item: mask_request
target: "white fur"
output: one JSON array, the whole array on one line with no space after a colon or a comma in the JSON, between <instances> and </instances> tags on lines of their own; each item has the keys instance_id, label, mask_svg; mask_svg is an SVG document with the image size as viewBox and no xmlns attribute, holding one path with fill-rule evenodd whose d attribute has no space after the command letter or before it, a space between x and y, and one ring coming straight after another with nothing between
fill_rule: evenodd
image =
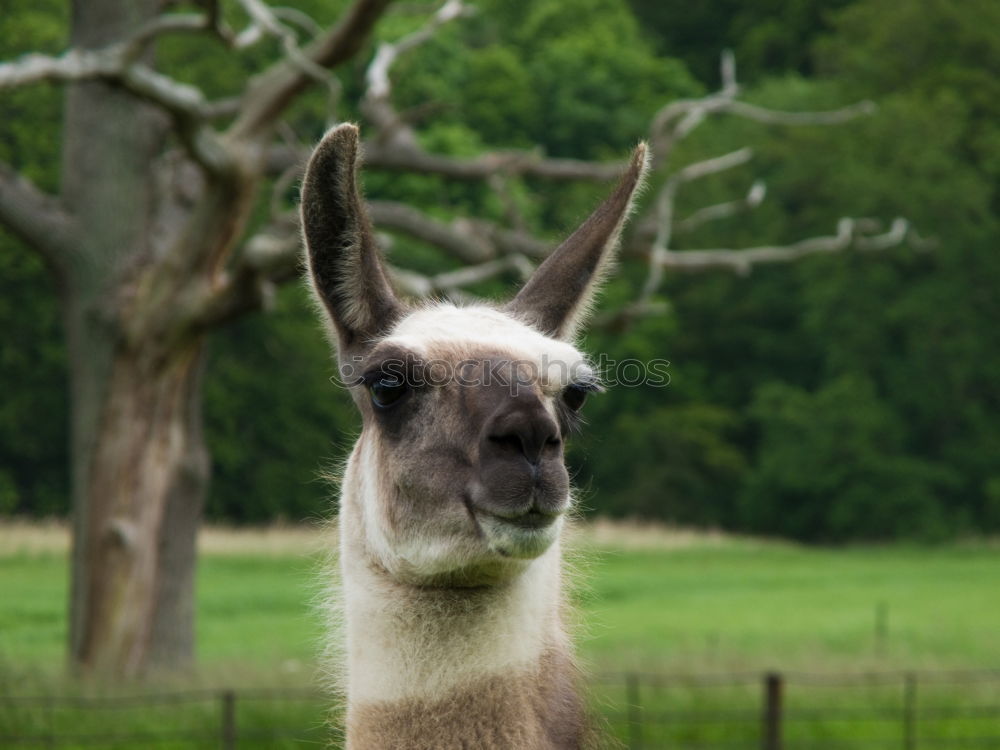
<instances>
[{"instance_id":1,"label":"white fur","mask_svg":"<svg viewBox=\"0 0 1000 750\"><path fill-rule=\"evenodd\" d=\"M350 705L418 698L430 701L447 696L450 692L480 678L531 669L547 649L564 648L566 640L558 620L560 550L557 543L506 586L497 590L490 609L440 613L447 625L434 618L434 612L414 612L410 602L400 600L358 560L344 560L344 605L346 609L346 641L347 693Z\"/></svg>"},{"instance_id":2,"label":"white fur","mask_svg":"<svg viewBox=\"0 0 1000 750\"><path fill-rule=\"evenodd\" d=\"M587 363L586 356L569 343L551 338L497 310L482 306L459 307L448 303L416 310L398 323L384 340L405 348L419 356L431 359L454 350L456 344L466 345L471 350L480 350L484 353L499 351L509 357L536 365L539 369L541 389L551 395L566 386L573 375L592 376L594 371Z\"/></svg>"}]
</instances>

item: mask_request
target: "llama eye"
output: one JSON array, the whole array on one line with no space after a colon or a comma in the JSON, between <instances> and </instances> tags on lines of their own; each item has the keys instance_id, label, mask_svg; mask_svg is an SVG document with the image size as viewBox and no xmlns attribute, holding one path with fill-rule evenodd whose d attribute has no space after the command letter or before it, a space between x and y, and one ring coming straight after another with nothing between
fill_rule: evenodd
<instances>
[{"instance_id":1,"label":"llama eye","mask_svg":"<svg viewBox=\"0 0 1000 750\"><path fill-rule=\"evenodd\" d=\"M370 383L369 388L372 402L377 408L386 409L398 403L409 390L407 383L401 378L390 375L383 375Z\"/></svg>"},{"instance_id":2,"label":"llama eye","mask_svg":"<svg viewBox=\"0 0 1000 750\"><path fill-rule=\"evenodd\" d=\"M562 397L564 402L569 409L574 412L579 411L585 403L588 392L587 388L577 385L570 385L563 390Z\"/></svg>"}]
</instances>

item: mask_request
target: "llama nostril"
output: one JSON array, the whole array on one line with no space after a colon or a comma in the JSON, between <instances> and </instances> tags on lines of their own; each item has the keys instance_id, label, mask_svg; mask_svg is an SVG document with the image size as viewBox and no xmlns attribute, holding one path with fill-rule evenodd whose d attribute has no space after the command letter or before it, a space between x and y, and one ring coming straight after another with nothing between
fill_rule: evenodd
<instances>
[{"instance_id":1,"label":"llama nostril","mask_svg":"<svg viewBox=\"0 0 1000 750\"><path fill-rule=\"evenodd\" d=\"M491 452L498 458L502 456L507 460L523 458L532 466L537 468L545 459L553 457L561 443L561 437L557 423L546 411L542 402L536 395L530 393L501 403L493 417L486 426L484 433Z\"/></svg>"},{"instance_id":2,"label":"llama nostril","mask_svg":"<svg viewBox=\"0 0 1000 750\"><path fill-rule=\"evenodd\" d=\"M488 439L490 443L505 454L513 456L522 456L533 466L537 467L546 455L551 455L551 450L562 445L558 436L547 436L531 430L516 430L506 434L498 434L490 435Z\"/></svg>"},{"instance_id":3,"label":"llama nostril","mask_svg":"<svg viewBox=\"0 0 1000 750\"><path fill-rule=\"evenodd\" d=\"M515 434L510 434L506 435L493 435L489 436L490 442L505 451L520 453L524 453L524 449L521 438Z\"/></svg>"}]
</instances>

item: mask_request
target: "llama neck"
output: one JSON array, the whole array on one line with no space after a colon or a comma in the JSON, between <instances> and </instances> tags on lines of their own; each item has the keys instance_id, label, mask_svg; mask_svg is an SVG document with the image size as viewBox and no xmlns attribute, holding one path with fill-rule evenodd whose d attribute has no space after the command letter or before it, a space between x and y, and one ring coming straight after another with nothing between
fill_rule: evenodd
<instances>
[{"instance_id":1,"label":"llama neck","mask_svg":"<svg viewBox=\"0 0 1000 750\"><path fill-rule=\"evenodd\" d=\"M562 623L560 552L558 544L528 565L521 575L502 585L472 589L424 589L394 582L368 556L360 530L359 507L346 485L341 505L341 569L343 581L348 743L352 750L365 748L461 746L543 748L580 746L582 712L575 691L575 669Z\"/></svg>"}]
</instances>

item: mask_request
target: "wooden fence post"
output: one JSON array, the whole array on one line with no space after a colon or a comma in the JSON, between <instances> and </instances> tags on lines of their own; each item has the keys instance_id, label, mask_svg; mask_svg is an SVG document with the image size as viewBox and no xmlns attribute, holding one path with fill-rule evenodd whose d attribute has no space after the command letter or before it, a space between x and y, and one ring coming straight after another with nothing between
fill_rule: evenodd
<instances>
[{"instance_id":1,"label":"wooden fence post","mask_svg":"<svg viewBox=\"0 0 1000 750\"><path fill-rule=\"evenodd\" d=\"M642 714L641 699L639 689L639 676L634 673L627 673L626 678L626 690L627 712L629 746L630 750L640 750L643 742L642 733Z\"/></svg>"},{"instance_id":2,"label":"wooden fence post","mask_svg":"<svg viewBox=\"0 0 1000 750\"><path fill-rule=\"evenodd\" d=\"M917 744L917 678L915 673L910 672L904 676L904 689L903 744L904 750L916 750Z\"/></svg>"},{"instance_id":3,"label":"wooden fence post","mask_svg":"<svg viewBox=\"0 0 1000 750\"><path fill-rule=\"evenodd\" d=\"M762 750L781 750L782 744L782 716L783 680L779 672L769 672L764 675L763 687L764 691L764 703L762 733Z\"/></svg>"},{"instance_id":4,"label":"wooden fence post","mask_svg":"<svg viewBox=\"0 0 1000 750\"><path fill-rule=\"evenodd\" d=\"M236 732L236 696L234 690L225 690L220 693L221 707L221 744L222 750L236 750L237 735Z\"/></svg>"}]
</instances>

